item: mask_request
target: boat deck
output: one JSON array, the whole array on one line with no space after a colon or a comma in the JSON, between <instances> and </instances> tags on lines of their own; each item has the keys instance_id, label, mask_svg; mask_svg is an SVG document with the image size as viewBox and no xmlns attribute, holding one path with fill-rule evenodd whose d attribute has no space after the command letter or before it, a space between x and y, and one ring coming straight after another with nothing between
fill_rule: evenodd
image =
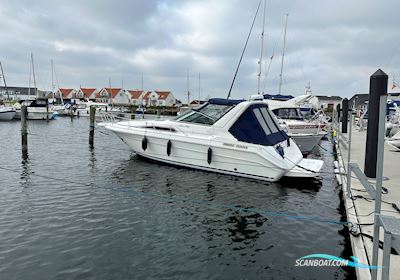
<instances>
[{"instance_id":1,"label":"boat deck","mask_svg":"<svg viewBox=\"0 0 400 280\"><path fill-rule=\"evenodd\" d=\"M351 189L352 195L357 197L354 201L346 196L346 177L343 173L347 166L348 150L347 141L349 135L339 133L339 145L336 143L338 154L339 169L343 175L337 175L338 182L342 185L346 209L346 213L348 220L357 222L360 224L367 224L360 226L362 233L373 236L374 213L374 202L370 197L361 183L353 174L351 181ZM400 207L400 174L399 169L400 157L400 153L396 152L394 148L385 143L384 153L383 182L383 187L387 188L388 193L382 194L382 200L388 203L382 202L382 207L381 214L400 218L400 214L390 203L394 203ZM362 172L364 169L364 161L366 141L366 130L362 131L353 126L352 130L351 145L351 162L357 163ZM372 264L372 240L365 236L358 236L350 235L353 252L353 255L360 259L360 262ZM400 256L392 254L390 260L390 279L399 279L400 271ZM361 268L356 270L358 280L364 280L371 279L370 270ZM380 248L379 253L379 265L382 265L382 251ZM384 234L381 226L380 240L383 241ZM379 268L378 273L379 280L382 272ZM374 180L369 180L374 185ZM367 199L361 198L366 197Z\"/></svg>"}]
</instances>

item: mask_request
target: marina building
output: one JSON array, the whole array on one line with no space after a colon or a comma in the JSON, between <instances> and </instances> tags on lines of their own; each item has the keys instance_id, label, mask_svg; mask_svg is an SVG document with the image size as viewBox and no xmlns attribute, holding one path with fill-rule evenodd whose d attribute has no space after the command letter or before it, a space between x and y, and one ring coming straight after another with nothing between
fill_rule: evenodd
<instances>
[{"instance_id":1,"label":"marina building","mask_svg":"<svg viewBox=\"0 0 400 280\"><path fill-rule=\"evenodd\" d=\"M37 89L32 87L9 87L0 86L0 99L5 100L23 100L34 99L36 95L35 93Z\"/></svg>"},{"instance_id":2,"label":"marina building","mask_svg":"<svg viewBox=\"0 0 400 280\"><path fill-rule=\"evenodd\" d=\"M321 109L333 110L333 108L336 108L337 104L341 104L342 100L342 97L338 96L331 96L315 95L314 97L313 95L309 101L310 104L312 104L313 108L318 110Z\"/></svg>"}]
</instances>

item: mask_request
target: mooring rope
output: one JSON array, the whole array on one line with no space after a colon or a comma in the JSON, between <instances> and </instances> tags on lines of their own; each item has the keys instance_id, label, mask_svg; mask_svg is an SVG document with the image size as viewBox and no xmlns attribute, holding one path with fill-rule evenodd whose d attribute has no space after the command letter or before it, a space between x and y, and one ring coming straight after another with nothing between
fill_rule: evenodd
<instances>
[{"instance_id":1,"label":"mooring rope","mask_svg":"<svg viewBox=\"0 0 400 280\"><path fill-rule=\"evenodd\" d=\"M276 217L315 222L343 225L351 228L354 227L353 223L349 221L341 221L326 219L322 217L314 216L298 215L281 212L276 212L255 208L251 208L228 204L214 203L206 200L187 198L189 197L167 195L151 192L146 192L118 187L94 186L97 188L115 192L126 193L132 195L145 197L162 199L171 201L182 202L186 202L192 204L201 205L212 208L223 208L241 212L248 212L257 214L268 217ZM44 175L35 172L28 175L51 180L68 183L80 186L93 186L94 182L88 183L82 183L71 180ZM3 170L15 173L19 173L22 171L0 166L0 169Z\"/></svg>"}]
</instances>

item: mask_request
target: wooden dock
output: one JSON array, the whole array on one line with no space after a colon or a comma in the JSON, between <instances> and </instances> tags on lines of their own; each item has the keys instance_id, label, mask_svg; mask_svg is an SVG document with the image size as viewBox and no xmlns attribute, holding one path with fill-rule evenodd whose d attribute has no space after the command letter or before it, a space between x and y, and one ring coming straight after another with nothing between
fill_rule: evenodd
<instances>
[{"instance_id":1,"label":"wooden dock","mask_svg":"<svg viewBox=\"0 0 400 280\"><path fill-rule=\"evenodd\" d=\"M348 141L349 137L348 133L343 134L338 131L335 143L338 155L338 172L337 179L343 190L343 198L345 203L347 219L350 221L359 225L359 236L350 234L351 243L354 256L358 258L361 263L372 265L372 249L373 243L371 238L373 235L374 211L374 201L356 176L351 176L351 197L347 190L347 178L346 174L348 157ZM400 218L400 213L395 208L392 203L400 207L400 153L385 143L384 154L383 177L384 175L383 187L387 189L382 195L382 207L381 214ZM351 162L358 164L361 170L364 170L364 164L366 144L366 130L360 130L353 125L351 137ZM400 255L391 254L390 261L390 279L400 279ZM371 279L371 270L364 268L357 268L356 272L358 280L367 280ZM382 249L379 249L379 265L382 265ZM383 241L384 233L381 227L380 240ZM381 269L378 269L378 279L381 279ZM372 178L369 182L373 185L376 184Z\"/></svg>"}]
</instances>

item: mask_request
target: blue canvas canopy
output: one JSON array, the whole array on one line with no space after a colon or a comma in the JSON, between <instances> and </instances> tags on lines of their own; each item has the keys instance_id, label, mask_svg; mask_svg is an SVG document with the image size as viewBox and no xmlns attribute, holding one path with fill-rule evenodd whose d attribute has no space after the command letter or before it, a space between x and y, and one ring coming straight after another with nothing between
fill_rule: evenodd
<instances>
[{"instance_id":1,"label":"blue canvas canopy","mask_svg":"<svg viewBox=\"0 0 400 280\"><path fill-rule=\"evenodd\" d=\"M236 105L246 100L242 99L233 99L217 98L213 98L208 100L208 103L211 104L221 105L232 106Z\"/></svg>"},{"instance_id":2,"label":"blue canvas canopy","mask_svg":"<svg viewBox=\"0 0 400 280\"><path fill-rule=\"evenodd\" d=\"M254 104L249 106L246 110L238 119L232 126L229 131L237 140L249 143L263 145L271 146L281 142L288 139L287 135L279 126L271 115L266 104Z\"/></svg>"},{"instance_id":3,"label":"blue canvas canopy","mask_svg":"<svg viewBox=\"0 0 400 280\"><path fill-rule=\"evenodd\" d=\"M291 95L287 95L277 94L275 95L271 94L264 94L264 99L279 100L285 101L293 98L295 97Z\"/></svg>"}]
</instances>

